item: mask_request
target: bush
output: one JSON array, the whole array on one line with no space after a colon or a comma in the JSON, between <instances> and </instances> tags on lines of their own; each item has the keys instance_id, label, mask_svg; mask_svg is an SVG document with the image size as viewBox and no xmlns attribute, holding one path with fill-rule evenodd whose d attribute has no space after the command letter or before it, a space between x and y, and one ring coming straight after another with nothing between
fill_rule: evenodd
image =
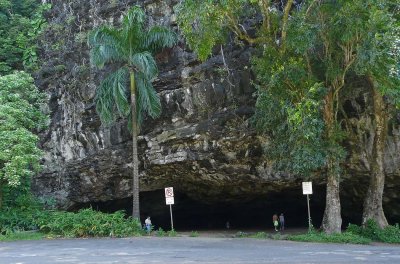
<instances>
[{"instance_id":1,"label":"bush","mask_svg":"<svg viewBox=\"0 0 400 264\"><path fill-rule=\"evenodd\" d=\"M166 233L161 227L156 231L156 235L160 237L163 237L167 235L167 231Z\"/></svg>"},{"instance_id":2,"label":"bush","mask_svg":"<svg viewBox=\"0 0 400 264\"><path fill-rule=\"evenodd\" d=\"M292 235L287 237L288 240L307 242L311 242L334 243L342 243L363 244L368 244L372 241L371 240L367 238L361 236L350 232L330 234L327 234L322 232L310 231L309 233L300 235Z\"/></svg>"},{"instance_id":3,"label":"bush","mask_svg":"<svg viewBox=\"0 0 400 264\"><path fill-rule=\"evenodd\" d=\"M13 206L8 206L3 208L0 212L0 235L8 235L15 232L27 231L34 230L38 230L39 228L37 223L37 219L45 217L48 214L42 210L42 204L40 203L31 196L27 195L27 196L24 195L17 198L14 202Z\"/></svg>"},{"instance_id":4,"label":"bush","mask_svg":"<svg viewBox=\"0 0 400 264\"><path fill-rule=\"evenodd\" d=\"M173 229L169 231L168 230L167 235L170 237L176 237L178 235L176 231Z\"/></svg>"},{"instance_id":5,"label":"bush","mask_svg":"<svg viewBox=\"0 0 400 264\"><path fill-rule=\"evenodd\" d=\"M58 235L65 237L102 237L106 236L115 237L122 237L143 234L140 223L136 219L126 218L124 212L118 211L112 214L108 214L92 210L93 209L83 209L77 213L57 211L51 213L45 218L39 219L38 223L42 232Z\"/></svg>"},{"instance_id":6,"label":"bush","mask_svg":"<svg viewBox=\"0 0 400 264\"><path fill-rule=\"evenodd\" d=\"M364 227L351 224L348 225L347 231L370 239L374 241L377 241L389 243L400 243L400 229L398 224L397 224L393 226L390 225L382 229L378 226L376 222L372 220L368 220Z\"/></svg>"},{"instance_id":7,"label":"bush","mask_svg":"<svg viewBox=\"0 0 400 264\"><path fill-rule=\"evenodd\" d=\"M251 238L264 239L268 238L267 237L267 234L264 232L260 232L256 233L252 235L250 235Z\"/></svg>"},{"instance_id":8,"label":"bush","mask_svg":"<svg viewBox=\"0 0 400 264\"><path fill-rule=\"evenodd\" d=\"M249 235L249 234L245 232L239 231L235 234L234 238L235 237L242 238L250 236Z\"/></svg>"},{"instance_id":9,"label":"bush","mask_svg":"<svg viewBox=\"0 0 400 264\"><path fill-rule=\"evenodd\" d=\"M192 231L189 236L192 237L198 237L199 235L200 234L196 231Z\"/></svg>"}]
</instances>

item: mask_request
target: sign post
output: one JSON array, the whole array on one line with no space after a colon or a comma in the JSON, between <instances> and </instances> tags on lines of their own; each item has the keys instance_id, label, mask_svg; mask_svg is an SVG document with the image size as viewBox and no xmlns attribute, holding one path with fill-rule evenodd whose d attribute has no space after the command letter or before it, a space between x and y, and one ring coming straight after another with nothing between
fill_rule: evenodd
<instances>
[{"instance_id":1,"label":"sign post","mask_svg":"<svg viewBox=\"0 0 400 264\"><path fill-rule=\"evenodd\" d=\"M172 206L173 203L174 205L174 196L173 187L167 187L166 189L165 187L165 192L166 204L169 205L170 209L171 226L171 230L173 230L174 229L173 224Z\"/></svg>"},{"instance_id":2,"label":"sign post","mask_svg":"<svg viewBox=\"0 0 400 264\"><path fill-rule=\"evenodd\" d=\"M309 230L311 230L311 221L310 210L309 199L309 195L312 194L312 182L302 182L303 195L307 195L307 200L308 214L308 218Z\"/></svg>"}]
</instances>

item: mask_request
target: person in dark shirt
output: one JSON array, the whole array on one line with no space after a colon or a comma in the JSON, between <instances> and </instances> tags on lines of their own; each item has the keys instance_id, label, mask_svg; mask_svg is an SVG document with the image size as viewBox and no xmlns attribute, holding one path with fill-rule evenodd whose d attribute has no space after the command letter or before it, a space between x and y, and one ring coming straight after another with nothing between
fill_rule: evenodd
<instances>
[{"instance_id":1,"label":"person in dark shirt","mask_svg":"<svg viewBox=\"0 0 400 264\"><path fill-rule=\"evenodd\" d=\"M280 229L281 230L283 231L285 226L285 220L284 215L282 212L279 217Z\"/></svg>"}]
</instances>

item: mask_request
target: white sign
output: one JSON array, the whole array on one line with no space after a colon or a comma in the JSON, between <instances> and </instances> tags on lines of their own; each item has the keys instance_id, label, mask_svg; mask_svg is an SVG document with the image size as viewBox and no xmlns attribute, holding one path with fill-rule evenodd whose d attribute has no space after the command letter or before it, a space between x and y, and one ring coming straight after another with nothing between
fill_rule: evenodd
<instances>
[{"instance_id":1,"label":"white sign","mask_svg":"<svg viewBox=\"0 0 400 264\"><path fill-rule=\"evenodd\" d=\"M165 197L167 198L174 197L173 187L169 187L165 188Z\"/></svg>"},{"instance_id":2,"label":"white sign","mask_svg":"<svg viewBox=\"0 0 400 264\"><path fill-rule=\"evenodd\" d=\"M174 204L174 197L166 197L166 205L169 205Z\"/></svg>"},{"instance_id":3,"label":"white sign","mask_svg":"<svg viewBox=\"0 0 400 264\"><path fill-rule=\"evenodd\" d=\"M311 194L312 194L312 182L302 182L302 186L303 192L304 195Z\"/></svg>"}]
</instances>

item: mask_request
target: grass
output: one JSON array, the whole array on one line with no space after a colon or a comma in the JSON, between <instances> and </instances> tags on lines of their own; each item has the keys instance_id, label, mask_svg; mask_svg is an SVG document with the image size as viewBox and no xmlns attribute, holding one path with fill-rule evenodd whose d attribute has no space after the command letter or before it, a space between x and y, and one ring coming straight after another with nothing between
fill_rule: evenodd
<instances>
[{"instance_id":1,"label":"grass","mask_svg":"<svg viewBox=\"0 0 400 264\"><path fill-rule=\"evenodd\" d=\"M266 239L268 237L266 233L264 232L259 232L254 234L253 234L248 237L252 238L261 239Z\"/></svg>"},{"instance_id":2,"label":"grass","mask_svg":"<svg viewBox=\"0 0 400 264\"><path fill-rule=\"evenodd\" d=\"M16 232L5 235L0 235L0 241L9 241L28 240L40 240L44 238L46 236L42 233L38 232Z\"/></svg>"},{"instance_id":3,"label":"grass","mask_svg":"<svg viewBox=\"0 0 400 264\"><path fill-rule=\"evenodd\" d=\"M295 235L291 235L287 237L288 240L306 242L330 243L341 243L362 244L369 244L371 241L371 239L349 232L340 233L332 234L328 234L321 232L312 231L306 234Z\"/></svg>"}]
</instances>

